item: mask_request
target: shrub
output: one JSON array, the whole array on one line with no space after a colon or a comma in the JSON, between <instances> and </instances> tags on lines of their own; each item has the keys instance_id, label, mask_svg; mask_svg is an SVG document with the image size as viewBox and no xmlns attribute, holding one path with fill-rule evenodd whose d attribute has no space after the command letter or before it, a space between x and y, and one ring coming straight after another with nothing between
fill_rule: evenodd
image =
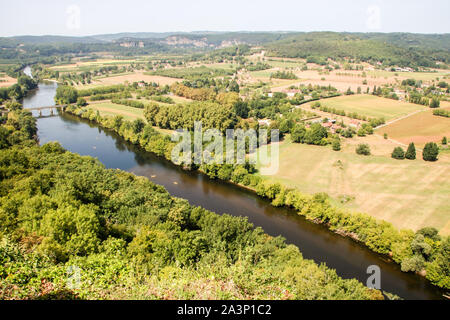
<instances>
[{"instance_id":1,"label":"shrub","mask_svg":"<svg viewBox=\"0 0 450 320\"><path fill-rule=\"evenodd\" d=\"M426 144L424 149L423 152L423 160L433 162L438 160L439 149L436 143L431 142Z\"/></svg>"},{"instance_id":2,"label":"shrub","mask_svg":"<svg viewBox=\"0 0 450 320\"><path fill-rule=\"evenodd\" d=\"M367 156L371 155L370 146L367 144L359 144L356 149L356 153L359 155L363 155Z\"/></svg>"},{"instance_id":3,"label":"shrub","mask_svg":"<svg viewBox=\"0 0 450 320\"><path fill-rule=\"evenodd\" d=\"M335 139L332 144L332 149L335 151L340 151L341 149L341 144L339 140L337 139Z\"/></svg>"},{"instance_id":4,"label":"shrub","mask_svg":"<svg viewBox=\"0 0 450 320\"><path fill-rule=\"evenodd\" d=\"M404 150L400 147L396 147L393 151L391 155L392 158L394 159L401 160L405 159L405 154Z\"/></svg>"}]
</instances>

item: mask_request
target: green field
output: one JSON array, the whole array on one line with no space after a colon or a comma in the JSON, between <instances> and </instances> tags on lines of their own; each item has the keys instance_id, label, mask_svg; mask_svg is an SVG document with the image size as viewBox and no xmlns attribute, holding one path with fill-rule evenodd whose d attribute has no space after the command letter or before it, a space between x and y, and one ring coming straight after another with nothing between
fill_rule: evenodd
<instances>
[{"instance_id":1,"label":"green field","mask_svg":"<svg viewBox=\"0 0 450 320\"><path fill-rule=\"evenodd\" d=\"M144 110L136 108L120 105L109 102L104 103L92 104L87 107L100 112L100 116L115 116L119 115L124 117L125 120L134 121L132 120L141 119L146 121L144 115ZM173 131L154 127L155 129L164 134L170 135L173 134Z\"/></svg>"},{"instance_id":2,"label":"green field","mask_svg":"<svg viewBox=\"0 0 450 320\"><path fill-rule=\"evenodd\" d=\"M448 199L450 192L450 176L449 163L442 161L434 163L428 163L421 160L409 161L410 160L398 161L385 156L359 156L355 154L354 146L344 145L342 152L336 152L327 147L314 146L299 144L295 144L285 141L280 145L280 169L276 175L264 178L297 188L301 191L310 194L326 192L333 198L333 202L351 210L370 214L375 217L392 223L399 228L408 228L416 230L426 226L434 226L444 234L450 234L450 223L447 218L450 207ZM340 203L341 197L348 197L353 200L345 204Z\"/></svg>"},{"instance_id":3,"label":"green field","mask_svg":"<svg viewBox=\"0 0 450 320\"><path fill-rule=\"evenodd\" d=\"M383 117L386 121L404 116L416 111L425 109L423 106L375 96L371 95L352 95L350 96L344 96L323 100L321 101L321 105L340 110L344 110L348 113L356 112L360 115L364 115L371 118L379 118Z\"/></svg>"},{"instance_id":4,"label":"green field","mask_svg":"<svg viewBox=\"0 0 450 320\"><path fill-rule=\"evenodd\" d=\"M144 110L142 109L135 108L122 105L116 104L109 102L104 103L92 104L88 107L96 111L98 110L102 116L111 116L122 115L125 119L130 120L134 120L139 118L141 119L145 119L143 114Z\"/></svg>"}]
</instances>

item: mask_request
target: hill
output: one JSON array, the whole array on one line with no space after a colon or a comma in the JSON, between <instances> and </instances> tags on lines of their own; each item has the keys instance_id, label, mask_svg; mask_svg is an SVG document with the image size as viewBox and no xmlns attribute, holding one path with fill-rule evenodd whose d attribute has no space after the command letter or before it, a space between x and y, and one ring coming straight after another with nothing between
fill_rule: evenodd
<instances>
[{"instance_id":1,"label":"hill","mask_svg":"<svg viewBox=\"0 0 450 320\"><path fill-rule=\"evenodd\" d=\"M270 56L278 56L292 58L308 58L324 65L329 57L334 60L346 58L350 58L370 62L381 62L388 65L436 67L436 61L440 60L446 63L450 63L450 55L448 51L450 44L450 38L449 34L441 35L390 34L370 34L323 32L313 32L293 35L281 40L270 43L265 46Z\"/></svg>"}]
</instances>

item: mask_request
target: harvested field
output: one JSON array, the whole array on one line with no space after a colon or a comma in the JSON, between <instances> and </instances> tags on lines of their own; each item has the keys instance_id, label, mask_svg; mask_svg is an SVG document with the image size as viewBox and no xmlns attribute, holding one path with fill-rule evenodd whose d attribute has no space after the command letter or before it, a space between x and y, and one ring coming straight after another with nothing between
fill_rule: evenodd
<instances>
[{"instance_id":1,"label":"harvested field","mask_svg":"<svg viewBox=\"0 0 450 320\"><path fill-rule=\"evenodd\" d=\"M449 162L440 161L435 163L430 163L419 160L412 161L406 160L400 161L384 156L359 156L355 154L353 142L349 144L345 143L341 152L336 152L327 147L323 147L295 144L286 141L281 144L280 151L280 171L274 176L264 177L270 180L277 181L310 194L321 192L326 192L332 197L335 204L359 212L367 213L378 219L385 220L392 223L399 228L408 228L416 230L426 226L436 227L443 234L450 234L450 223L448 217L450 206L448 199L450 192L450 177ZM375 147L376 154L389 152L394 145L383 147L384 143L380 141L380 146ZM343 204L338 200L345 196L353 200ZM375 142L378 137L371 137Z\"/></svg>"},{"instance_id":2,"label":"harvested field","mask_svg":"<svg viewBox=\"0 0 450 320\"><path fill-rule=\"evenodd\" d=\"M413 141L417 146L421 148L428 142L440 142L444 136L450 137L450 118L447 118L433 115L431 110L429 109L425 111L415 114L411 116L392 123L376 130L377 133L382 135L386 132L390 138L405 144L408 144ZM450 109L450 107L445 107L445 109Z\"/></svg>"}]
</instances>

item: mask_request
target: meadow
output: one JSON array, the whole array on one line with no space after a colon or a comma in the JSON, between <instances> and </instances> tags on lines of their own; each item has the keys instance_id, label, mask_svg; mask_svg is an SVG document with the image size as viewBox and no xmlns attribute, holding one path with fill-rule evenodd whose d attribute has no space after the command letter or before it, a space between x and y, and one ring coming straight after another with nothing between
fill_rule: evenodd
<instances>
[{"instance_id":1,"label":"meadow","mask_svg":"<svg viewBox=\"0 0 450 320\"><path fill-rule=\"evenodd\" d=\"M417 111L424 110L425 107L418 105L370 95L352 95L350 96L344 96L323 100L321 101L322 105L340 110L344 110L348 113L352 113L356 112L360 115L364 115L371 118L379 118L383 117L386 121L410 114Z\"/></svg>"},{"instance_id":2,"label":"meadow","mask_svg":"<svg viewBox=\"0 0 450 320\"><path fill-rule=\"evenodd\" d=\"M143 72L132 72L127 74L104 77L96 79L90 84L77 86L78 89L86 89L96 87L107 86L111 85L122 84L126 82L131 83L135 82L144 81L148 83L157 83L162 86L166 85L170 85L174 83L182 80L183 79L172 78L161 76L144 74Z\"/></svg>"},{"instance_id":3,"label":"meadow","mask_svg":"<svg viewBox=\"0 0 450 320\"><path fill-rule=\"evenodd\" d=\"M114 116L119 115L123 116L127 120L145 119L144 114L144 110L142 109L135 108L122 105L116 104L109 102L105 102L101 103L91 104L88 107L96 111L99 111L101 116Z\"/></svg>"},{"instance_id":4,"label":"meadow","mask_svg":"<svg viewBox=\"0 0 450 320\"><path fill-rule=\"evenodd\" d=\"M342 152L331 151L332 148L291 143L288 137L280 146L280 169L276 175L263 178L296 188L303 192L311 194L325 192L331 196L333 203L351 210L366 213L378 219L385 220L392 223L399 228L409 228L415 230L428 226L436 227L443 234L450 234L450 223L447 218L450 207L448 200L450 192L450 177L449 162L440 161L435 163L427 163L420 159L413 161L405 160L401 161L392 159L383 155L367 156L369 157L355 155L355 145L344 143Z\"/></svg>"}]
</instances>

